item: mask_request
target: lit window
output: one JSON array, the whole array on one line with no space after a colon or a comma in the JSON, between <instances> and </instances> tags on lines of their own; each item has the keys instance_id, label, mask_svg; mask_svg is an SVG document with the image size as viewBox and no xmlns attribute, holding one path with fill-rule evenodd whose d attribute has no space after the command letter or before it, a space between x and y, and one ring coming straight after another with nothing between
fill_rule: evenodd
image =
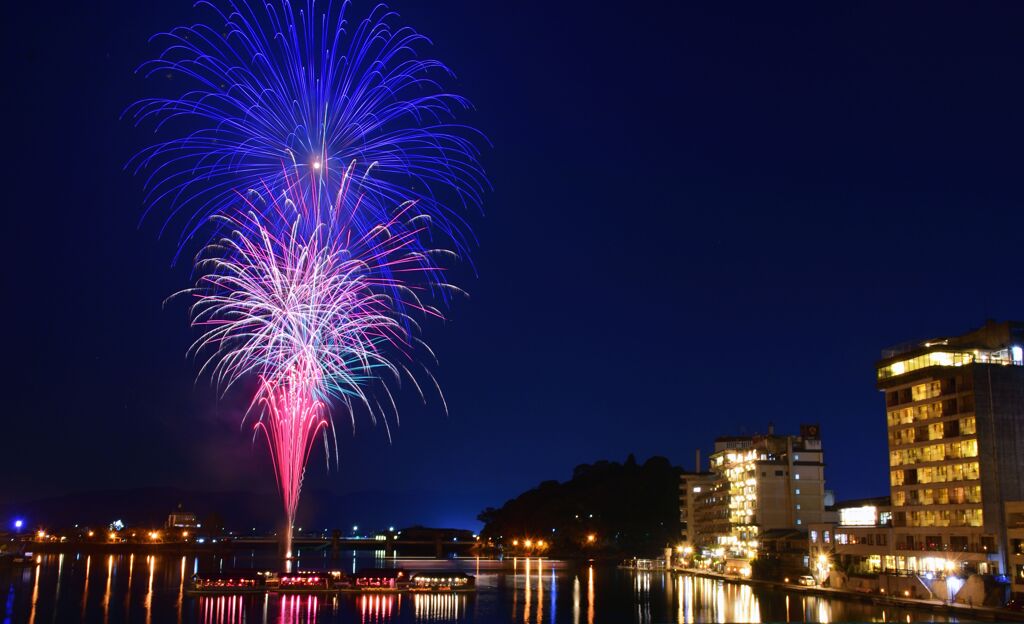
<instances>
[{"instance_id":1,"label":"lit window","mask_svg":"<svg viewBox=\"0 0 1024 624\"><path fill-rule=\"evenodd\" d=\"M801 490L799 488L795 489L795 491L796 496L801 494Z\"/></svg>"},{"instance_id":2,"label":"lit window","mask_svg":"<svg viewBox=\"0 0 1024 624\"><path fill-rule=\"evenodd\" d=\"M794 479L799 480L800 478L800 474L796 473L794 475Z\"/></svg>"},{"instance_id":3,"label":"lit window","mask_svg":"<svg viewBox=\"0 0 1024 624\"><path fill-rule=\"evenodd\" d=\"M800 504L796 504L796 509L799 510L801 509L801 505Z\"/></svg>"},{"instance_id":4,"label":"lit window","mask_svg":"<svg viewBox=\"0 0 1024 624\"><path fill-rule=\"evenodd\" d=\"M800 520L799 517L796 521L797 526L798 525L802 524L801 518Z\"/></svg>"}]
</instances>

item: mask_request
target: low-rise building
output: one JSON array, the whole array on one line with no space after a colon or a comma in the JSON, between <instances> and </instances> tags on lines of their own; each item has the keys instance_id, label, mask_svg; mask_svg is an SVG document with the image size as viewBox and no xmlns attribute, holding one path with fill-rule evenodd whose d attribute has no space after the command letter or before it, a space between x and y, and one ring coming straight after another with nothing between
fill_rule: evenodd
<instances>
[{"instance_id":1,"label":"low-rise building","mask_svg":"<svg viewBox=\"0 0 1024 624\"><path fill-rule=\"evenodd\" d=\"M698 501L714 483L715 479L714 473L708 472L698 472L694 473L683 473L680 478L679 495L679 502L681 533L680 550L685 550L689 555L698 546L696 532L698 522L695 517Z\"/></svg>"},{"instance_id":2,"label":"low-rise building","mask_svg":"<svg viewBox=\"0 0 1024 624\"><path fill-rule=\"evenodd\" d=\"M165 529L193 529L202 527L194 513L183 510L183 506L179 504L176 509L169 514L165 524Z\"/></svg>"},{"instance_id":3,"label":"low-rise building","mask_svg":"<svg viewBox=\"0 0 1024 624\"><path fill-rule=\"evenodd\" d=\"M1007 552L1009 560L1009 575L1011 579L1011 591L1016 598L1024 599L1024 501L1006 501L1005 506L1006 510Z\"/></svg>"}]
</instances>

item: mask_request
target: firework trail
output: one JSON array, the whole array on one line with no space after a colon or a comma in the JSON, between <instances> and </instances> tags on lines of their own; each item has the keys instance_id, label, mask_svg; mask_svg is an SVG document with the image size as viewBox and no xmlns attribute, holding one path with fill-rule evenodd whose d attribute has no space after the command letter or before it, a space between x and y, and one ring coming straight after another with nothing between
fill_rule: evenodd
<instances>
[{"instance_id":1,"label":"firework trail","mask_svg":"<svg viewBox=\"0 0 1024 624\"><path fill-rule=\"evenodd\" d=\"M157 132L172 135L142 151L128 164L136 173L146 170L147 212L167 206L164 230L173 222L181 222L178 255L193 236L215 240L222 232L203 229L213 215L223 214L234 202L234 189L283 187L282 170L313 174L318 183L307 190L337 189L348 164L357 160L374 174L364 181L370 198L350 226L364 233L384 218L388 206L418 198L421 212L434 218L434 231L451 239L457 252L466 255L469 232L460 214L467 206L478 207L487 183L478 160L480 133L456 122L456 114L470 106L464 98L445 91L443 84L453 76L442 62L418 55L430 41L410 28L395 25L397 15L379 4L362 20L348 21L349 2L315 6L313 0L269 2L225 0L216 4L202 0L196 4L214 12L211 23L176 28L154 38L164 46L159 56L138 68L143 75L177 79L184 89L174 96L140 99L125 112L137 124L152 122ZM279 228L289 226L268 212L268 225Z\"/></svg>"},{"instance_id":2,"label":"firework trail","mask_svg":"<svg viewBox=\"0 0 1024 624\"><path fill-rule=\"evenodd\" d=\"M248 409L256 417L255 430L267 439L287 518L286 532L292 528L306 463L318 437L324 441L329 463L333 438L331 403L338 404L354 423L357 409L367 412L373 420L382 419L390 435L389 419L399 418L391 386L407 378L424 399L420 379L428 379L440 396L440 390L428 367L414 359L414 351L432 352L416 335L419 327L412 315L444 318L438 309L425 303L423 296L438 288L459 291L451 285L433 282L441 269L431 258L449 254L421 252L419 242L429 223L410 201L398 207L390 218L361 234L351 227L352 216L344 207L362 203L345 201L352 188L345 184L330 206L308 205L302 179L292 179L284 197L295 196L298 201L272 199L261 211L253 200L245 199L242 210L222 217L232 233L207 247L196 262L200 275L195 287L179 293L194 298L190 309L193 325L204 331L189 350L202 361L200 371L225 392L245 378L261 380ZM277 235L262 214L275 213L275 222L291 221L290 227Z\"/></svg>"}]
</instances>

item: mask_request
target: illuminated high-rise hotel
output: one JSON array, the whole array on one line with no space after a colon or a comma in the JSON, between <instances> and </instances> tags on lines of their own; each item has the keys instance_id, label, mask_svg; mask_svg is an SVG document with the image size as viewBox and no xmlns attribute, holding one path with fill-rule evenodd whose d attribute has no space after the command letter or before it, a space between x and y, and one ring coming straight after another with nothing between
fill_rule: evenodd
<instances>
[{"instance_id":1,"label":"illuminated high-rise hotel","mask_svg":"<svg viewBox=\"0 0 1024 624\"><path fill-rule=\"evenodd\" d=\"M684 475L684 485L693 481L688 497L690 539L695 547L706 554L728 559L751 559L757 556L766 532L787 529L805 533L807 524L822 522L826 516L823 453L817 425L804 425L799 435L775 435L771 427L765 435L719 437L715 442L715 449L709 460L710 473L697 480L695 475Z\"/></svg>"},{"instance_id":2,"label":"illuminated high-rise hotel","mask_svg":"<svg viewBox=\"0 0 1024 624\"><path fill-rule=\"evenodd\" d=\"M940 568L969 568L988 573L1008 571L1004 553L1007 539L1004 501L1024 500L1024 362L1024 323L992 323L962 336L936 339L886 350L877 366L877 386L884 392L888 432L893 544L879 565L883 569L924 572Z\"/></svg>"}]
</instances>

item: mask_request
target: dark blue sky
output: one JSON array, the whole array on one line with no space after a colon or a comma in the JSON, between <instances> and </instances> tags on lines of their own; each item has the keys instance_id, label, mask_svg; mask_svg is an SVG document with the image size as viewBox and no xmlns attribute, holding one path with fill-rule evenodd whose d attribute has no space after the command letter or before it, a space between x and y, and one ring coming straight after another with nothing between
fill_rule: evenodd
<instances>
[{"instance_id":1,"label":"dark blue sky","mask_svg":"<svg viewBox=\"0 0 1024 624\"><path fill-rule=\"evenodd\" d=\"M328 473L314 460L306 485L336 491L435 492L435 508L411 509L398 522L469 524L475 513L547 478L565 479L582 462L659 454L692 469L693 449L721 435L821 422L826 451L828 485L843 499L887 493L884 415L872 368L881 348L892 343L967 330L990 318L1024 317L1021 280L1024 6L1011 3L943 3L687 4L598 6L591 2L466 2L392 3L404 20L435 40L436 54L459 73L457 88L478 106L466 120L485 130L495 146L484 157L494 189L476 226L479 276L464 283L472 298L453 307L448 324L429 328L451 414L407 402L392 445L383 430L359 421L355 438L339 419L341 470ZM187 283L186 269L168 267L174 240L158 240L155 221L136 227L142 204L141 182L122 171L123 162L149 138L118 119L123 107L150 87L131 70L154 52L146 37L195 17L188 1L76 3L60 8L18 3L5 36L4 267L6 350L0 498L30 498L93 488L168 485L202 489L267 489L273 481L262 450L239 431L237 401L218 402L183 355L191 337L183 308L162 309L162 299Z\"/></svg>"}]
</instances>

